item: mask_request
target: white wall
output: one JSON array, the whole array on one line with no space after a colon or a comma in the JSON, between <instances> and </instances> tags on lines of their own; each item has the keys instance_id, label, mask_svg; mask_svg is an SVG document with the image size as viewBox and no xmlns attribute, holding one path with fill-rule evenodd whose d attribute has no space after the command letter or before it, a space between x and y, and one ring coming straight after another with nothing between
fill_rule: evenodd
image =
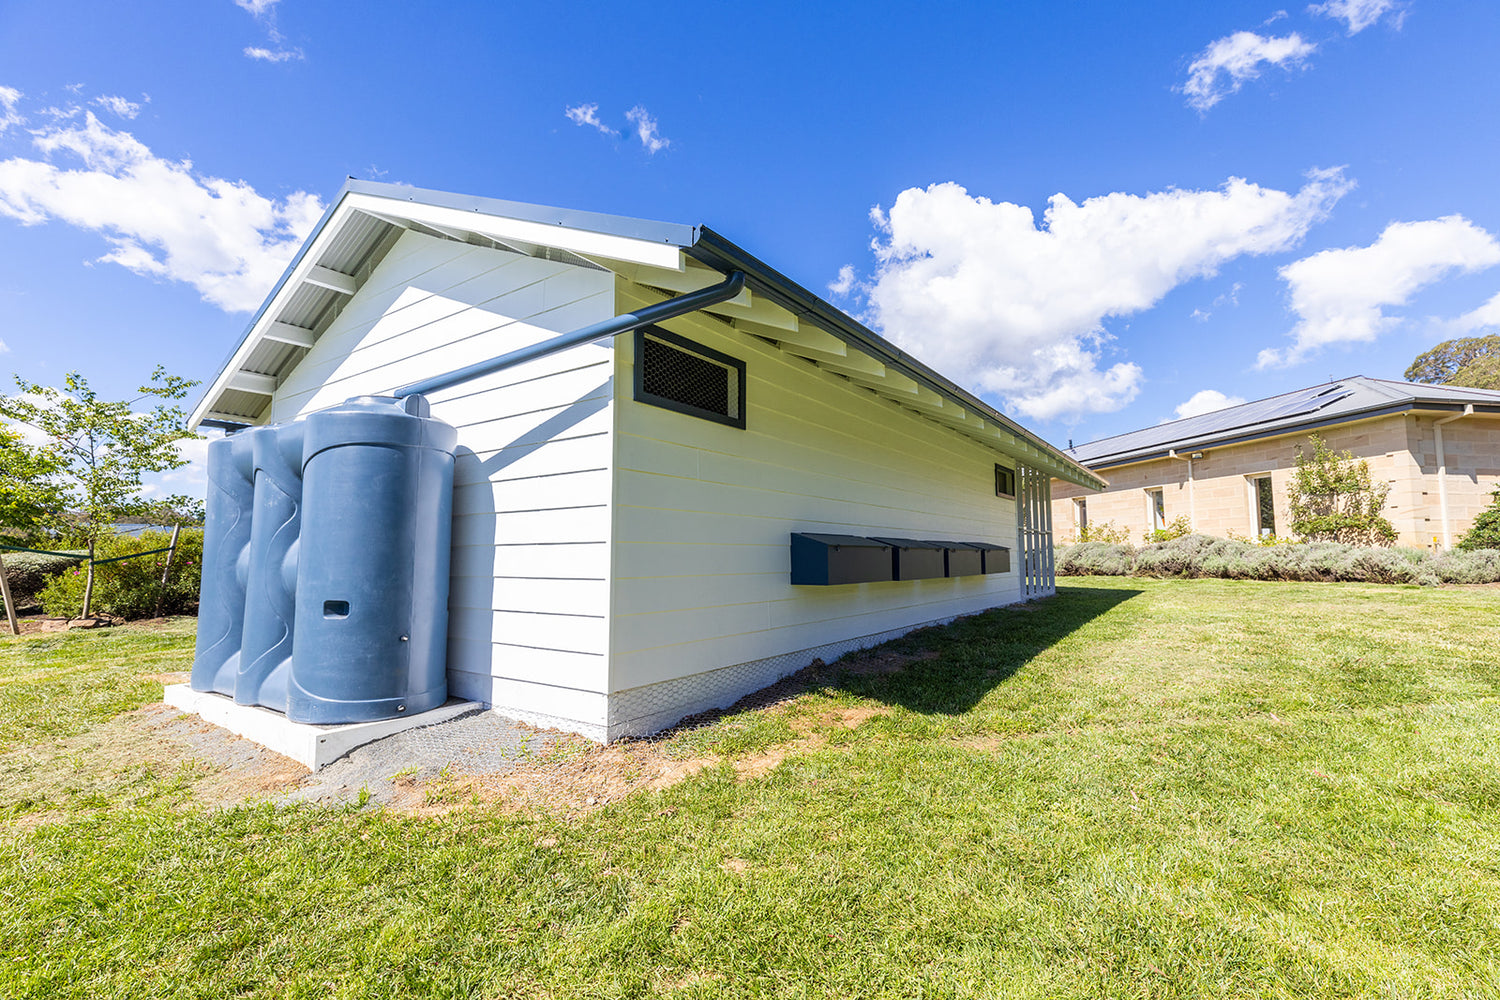
<instances>
[{"instance_id":1,"label":"white wall","mask_svg":"<svg viewBox=\"0 0 1500 1000\"><path fill-rule=\"evenodd\" d=\"M514 715L603 735L608 641L611 445L614 402L613 353L608 345L588 345L429 395L436 415L459 428L455 478L452 588L450 594L449 682L452 694L486 701ZM384 394L401 385L488 358L614 315L614 274L406 233L277 391L270 419L283 420L362 394Z\"/></svg>"},{"instance_id":2,"label":"white wall","mask_svg":"<svg viewBox=\"0 0 1500 1000\"><path fill-rule=\"evenodd\" d=\"M969 613L1019 599L1015 503L995 496L993 466L1006 457L851 383L714 320L695 315L668 322L666 328L747 362L747 428L740 430L632 400L633 336L617 342L614 597L609 686L613 700L624 692L722 668ZM798 531L983 541L1012 546L1012 572L1003 575L826 587L791 586L789 535ZM638 305L622 281L620 309ZM630 731L629 720L612 717L612 731Z\"/></svg>"}]
</instances>

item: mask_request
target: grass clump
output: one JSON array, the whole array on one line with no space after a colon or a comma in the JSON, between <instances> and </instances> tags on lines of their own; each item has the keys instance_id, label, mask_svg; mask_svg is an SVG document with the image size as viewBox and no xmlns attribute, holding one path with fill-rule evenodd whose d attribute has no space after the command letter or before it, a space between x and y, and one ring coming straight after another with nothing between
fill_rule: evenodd
<instances>
[{"instance_id":1,"label":"grass clump","mask_svg":"<svg viewBox=\"0 0 1500 1000\"><path fill-rule=\"evenodd\" d=\"M1056 570L1062 576L1147 576L1307 582L1348 582L1390 584L1475 584L1500 582L1500 550L1452 551L1435 554L1423 550L1324 542L1269 546L1242 539L1194 534L1134 549L1122 544L1080 543L1057 550Z\"/></svg>"}]
</instances>

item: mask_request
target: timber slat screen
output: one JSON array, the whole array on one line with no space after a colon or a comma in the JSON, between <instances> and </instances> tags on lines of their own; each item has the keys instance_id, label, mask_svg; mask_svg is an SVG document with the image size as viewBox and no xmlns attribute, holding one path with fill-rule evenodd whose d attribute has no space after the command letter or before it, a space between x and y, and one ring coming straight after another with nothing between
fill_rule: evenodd
<instances>
[{"instance_id":1,"label":"timber slat screen","mask_svg":"<svg viewBox=\"0 0 1500 1000\"><path fill-rule=\"evenodd\" d=\"M1021 549L1022 592L1024 597L1045 596L1055 592L1055 573L1051 518L1050 477L1044 472L1020 465L1017 470L1017 496L1016 500L1018 537Z\"/></svg>"}]
</instances>

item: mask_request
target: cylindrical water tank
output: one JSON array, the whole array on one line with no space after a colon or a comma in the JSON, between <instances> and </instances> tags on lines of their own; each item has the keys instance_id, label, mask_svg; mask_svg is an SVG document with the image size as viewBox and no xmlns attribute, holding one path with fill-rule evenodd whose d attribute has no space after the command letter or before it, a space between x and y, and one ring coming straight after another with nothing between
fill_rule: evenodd
<instances>
[{"instance_id":1,"label":"cylindrical water tank","mask_svg":"<svg viewBox=\"0 0 1500 1000\"><path fill-rule=\"evenodd\" d=\"M254 464L250 436L239 434L211 441L207 449L207 493L196 647L190 682L192 690L233 695L242 642L248 550L252 524Z\"/></svg>"},{"instance_id":2,"label":"cylindrical water tank","mask_svg":"<svg viewBox=\"0 0 1500 1000\"><path fill-rule=\"evenodd\" d=\"M245 432L251 440L255 466L253 523L250 537L242 646L233 694L237 704L264 706L285 712L287 704L287 680L292 656L298 546L303 500L302 466L304 423L294 422L261 427Z\"/></svg>"},{"instance_id":3,"label":"cylindrical water tank","mask_svg":"<svg viewBox=\"0 0 1500 1000\"><path fill-rule=\"evenodd\" d=\"M423 712L446 702L446 642L455 428L430 416L425 398L361 397L309 415L304 422L303 511L296 598L294 654L286 713L292 721L323 724L367 721Z\"/></svg>"}]
</instances>

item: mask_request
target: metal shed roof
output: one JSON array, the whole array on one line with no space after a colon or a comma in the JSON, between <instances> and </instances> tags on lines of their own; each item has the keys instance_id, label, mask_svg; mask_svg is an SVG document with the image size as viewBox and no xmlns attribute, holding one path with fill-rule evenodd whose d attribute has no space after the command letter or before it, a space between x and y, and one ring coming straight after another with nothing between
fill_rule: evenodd
<instances>
[{"instance_id":1,"label":"metal shed roof","mask_svg":"<svg viewBox=\"0 0 1500 1000\"><path fill-rule=\"evenodd\" d=\"M404 231L617 272L652 293L668 297L705 286L738 269L747 275L747 288L738 298L708 309L724 321L940 423L1057 476L1091 488L1102 488L1106 482L1075 460L708 227L657 222L349 179L254 317L192 414L192 424L249 425L263 420L274 388L292 371Z\"/></svg>"},{"instance_id":2,"label":"metal shed roof","mask_svg":"<svg viewBox=\"0 0 1500 1000\"><path fill-rule=\"evenodd\" d=\"M1478 413L1500 413L1500 392L1460 387L1418 384L1356 376L1093 441L1068 450L1068 454L1091 469L1106 468L1167 457L1169 452L1206 449L1410 410L1460 412L1471 403Z\"/></svg>"}]
</instances>

